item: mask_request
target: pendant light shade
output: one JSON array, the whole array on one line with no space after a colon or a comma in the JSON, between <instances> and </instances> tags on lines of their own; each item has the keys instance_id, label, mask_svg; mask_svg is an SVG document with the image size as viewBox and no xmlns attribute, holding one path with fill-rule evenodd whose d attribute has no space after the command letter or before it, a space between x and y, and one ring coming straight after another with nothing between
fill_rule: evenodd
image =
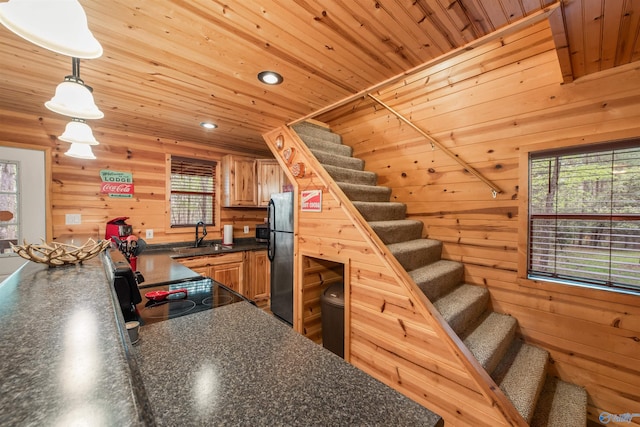
<instances>
[{"instance_id":1,"label":"pendant light shade","mask_svg":"<svg viewBox=\"0 0 640 427\"><path fill-rule=\"evenodd\" d=\"M64 81L57 86L54 97L49 101L45 102L45 106L50 110L63 115L85 119L99 119L104 117L104 113L95 105L91 90L88 86L84 85L83 81L72 76L67 76Z\"/></svg>"},{"instance_id":2,"label":"pendant light shade","mask_svg":"<svg viewBox=\"0 0 640 427\"><path fill-rule=\"evenodd\" d=\"M102 47L88 28L86 15L82 7L77 0L11 0L0 4L0 22L10 30L25 39L39 46L61 54L79 58L90 59L101 57L103 51Z\"/></svg>"},{"instance_id":3,"label":"pendant light shade","mask_svg":"<svg viewBox=\"0 0 640 427\"><path fill-rule=\"evenodd\" d=\"M84 120L74 119L66 125L64 133L57 139L74 144L95 145L99 144L97 140L94 137L91 129Z\"/></svg>"},{"instance_id":4,"label":"pendant light shade","mask_svg":"<svg viewBox=\"0 0 640 427\"><path fill-rule=\"evenodd\" d=\"M72 143L68 151L64 153L66 156L83 159L92 159L90 160L97 159L93 153L90 145L82 143Z\"/></svg>"}]
</instances>

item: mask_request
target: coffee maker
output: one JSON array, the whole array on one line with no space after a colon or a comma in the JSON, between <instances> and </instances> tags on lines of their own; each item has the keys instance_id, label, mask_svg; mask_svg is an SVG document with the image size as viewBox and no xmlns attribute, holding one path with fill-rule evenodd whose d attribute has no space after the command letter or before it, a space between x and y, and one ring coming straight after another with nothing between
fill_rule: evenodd
<instances>
[{"instance_id":1,"label":"coffee maker","mask_svg":"<svg viewBox=\"0 0 640 427\"><path fill-rule=\"evenodd\" d=\"M133 230L131 225L126 224L126 220L130 217L119 217L111 220L107 222L106 227L105 236L105 240L110 240L115 243L116 242L113 238L113 236L117 237L118 239L123 240L128 236L132 234Z\"/></svg>"}]
</instances>

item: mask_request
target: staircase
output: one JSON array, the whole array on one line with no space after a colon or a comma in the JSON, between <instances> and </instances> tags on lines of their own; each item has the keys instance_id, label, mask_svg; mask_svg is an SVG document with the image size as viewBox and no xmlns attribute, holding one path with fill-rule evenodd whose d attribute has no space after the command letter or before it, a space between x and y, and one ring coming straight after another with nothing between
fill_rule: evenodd
<instances>
[{"instance_id":1,"label":"staircase","mask_svg":"<svg viewBox=\"0 0 640 427\"><path fill-rule=\"evenodd\" d=\"M422 237L423 222L406 219L406 205L390 201L391 189L377 185L377 174L364 170L364 161L353 157L351 147L342 144L341 137L324 127L305 122L292 127L402 266L505 394L525 420L533 426L585 426L587 399L585 390L547 375L548 351L528 344L516 337L517 320L510 316L490 311L487 288L464 283L463 263L441 259L442 242Z\"/></svg>"}]
</instances>

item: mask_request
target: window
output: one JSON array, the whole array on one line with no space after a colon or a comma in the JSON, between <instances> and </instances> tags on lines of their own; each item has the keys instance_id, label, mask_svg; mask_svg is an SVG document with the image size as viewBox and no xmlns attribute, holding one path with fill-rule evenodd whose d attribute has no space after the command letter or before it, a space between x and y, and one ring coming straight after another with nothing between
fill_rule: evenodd
<instances>
[{"instance_id":1,"label":"window","mask_svg":"<svg viewBox=\"0 0 640 427\"><path fill-rule=\"evenodd\" d=\"M10 250L10 243L17 244L19 239L19 213L20 199L18 178L19 174L18 162L0 160L0 254Z\"/></svg>"},{"instance_id":2,"label":"window","mask_svg":"<svg viewBox=\"0 0 640 427\"><path fill-rule=\"evenodd\" d=\"M530 153L529 178L529 232L528 275L532 278L549 278L570 283L635 291L640 291L640 187L640 140L608 144L606 148L602 146L552 152Z\"/></svg>"},{"instance_id":3,"label":"window","mask_svg":"<svg viewBox=\"0 0 640 427\"><path fill-rule=\"evenodd\" d=\"M175 157L171 157L170 187L170 207L171 227L192 226L201 221L208 225L216 225L217 221L215 217L216 207L216 162Z\"/></svg>"}]
</instances>

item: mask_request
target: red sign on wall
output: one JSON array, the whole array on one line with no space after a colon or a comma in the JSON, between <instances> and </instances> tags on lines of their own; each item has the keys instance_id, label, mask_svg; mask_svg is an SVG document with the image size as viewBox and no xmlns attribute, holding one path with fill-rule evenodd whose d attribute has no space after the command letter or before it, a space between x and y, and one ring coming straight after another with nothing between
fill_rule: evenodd
<instances>
[{"instance_id":1,"label":"red sign on wall","mask_svg":"<svg viewBox=\"0 0 640 427\"><path fill-rule=\"evenodd\" d=\"M118 194L134 194L134 188L133 184L119 183L106 182L102 182L101 187L101 193Z\"/></svg>"},{"instance_id":2,"label":"red sign on wall","mask_svg":"<svg viewBox=\"0 0 640 427\"><path fill-rule=\"evenodd\" d=\"M312 212L322 212L322 190L304 190L300 192L301 198L301 211Z\"/></svg>"}]
</instances>

